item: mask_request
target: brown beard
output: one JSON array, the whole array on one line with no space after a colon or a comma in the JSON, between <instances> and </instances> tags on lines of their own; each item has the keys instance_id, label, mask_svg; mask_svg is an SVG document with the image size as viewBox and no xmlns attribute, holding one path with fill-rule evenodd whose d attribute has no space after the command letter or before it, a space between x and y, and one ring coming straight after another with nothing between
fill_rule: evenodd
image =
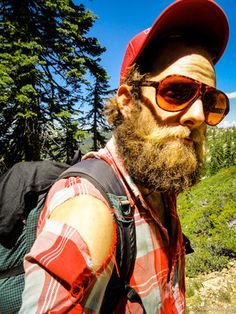
<instances>
[{"instance_id":1,"label":"brown beard","mask_svg":"<svg viewBox=\"0 0 236 314\"><path fill-rule=\"evenodd\" d=\"M141 111L137 109L133 109L129 117L125 118L122 124L118 126L114 132L119 156L122 158L125 168L134 181L151 190L156 191L168 191L178 193L188 189L199 181L204 157L205 135L202 131L196 130L192 131L187 127L180 125L176 127L163 126L155 120L152 114L146 107L142 105ZM190 137L194 142L187 143L182 140Z\"/></svg>"}]
</instances>

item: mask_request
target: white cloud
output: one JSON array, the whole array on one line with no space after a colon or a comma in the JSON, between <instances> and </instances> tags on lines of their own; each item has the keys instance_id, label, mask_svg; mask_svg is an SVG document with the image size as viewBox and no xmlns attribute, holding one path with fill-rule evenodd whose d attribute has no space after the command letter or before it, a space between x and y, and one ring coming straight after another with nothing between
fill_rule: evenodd
<instances>
[{"instance_id":1,"label":"white cloud","mask_svg":"<svg viewBox=\"0 0 236 314\"><path fill-rule=\"evenodd\" d=\"M236 98L236 90L235 92L227 93L228 98L231 99Z\"/></svg>"},{"instance_id":2,"label":"white cloud","mask_svg":"<svg viewBox=\"0 0 236 314\"><path fill-rule=\"evenodd\" d=\"M223 121L217 126L224 128L236 127L236 120L234 121L229 121L225 120L227 121Z\"/></svg>"}]
</instances>

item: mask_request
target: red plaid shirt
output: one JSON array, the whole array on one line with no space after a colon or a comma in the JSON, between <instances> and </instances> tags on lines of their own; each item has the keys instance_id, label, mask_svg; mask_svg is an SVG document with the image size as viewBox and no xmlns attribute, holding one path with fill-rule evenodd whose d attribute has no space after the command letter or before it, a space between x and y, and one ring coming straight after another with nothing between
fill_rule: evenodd
<instances>
[{"instance_id":1,"label":"red plaid shirt","mask_svg":"<svg viewBox=\"0 0 236 314\"><path fill-rule=\"evenodd\" d=\"M85 179L79 178L67 178L59 181L51 188L39 221L37 238L30 252L25 258L26 282L23 298L23 303L20 313L99 313L106 287L115 264L116 236L116 225L114 229L113 243L109 254L98 271L93 270L93 263L87 245L77 231L72 227L47 219L52 211L60 204L76 195L89 194L101 200L106 204L106 201L97 189ZM171 236L161 224L157 214L158 210L152 211L144 201L138 189L129 177L117 156L113 139L105 147L97 153L90 153L84 158L96 157L106 160L114 169L121 181L132 190L132 195L127 191L128 199L135 209L134 214L136 230L137 254L135 265L130 284L139 294L147 313L161 313L165 314L174 313L185 313L185 251L179 219L177 214L174 195L169 195L168 200L170 208L170 224ZM124 305L121 300L114 313L131 313L135 314L143 312L139 304L126 301Z\"/></svg>"}]
</instances>

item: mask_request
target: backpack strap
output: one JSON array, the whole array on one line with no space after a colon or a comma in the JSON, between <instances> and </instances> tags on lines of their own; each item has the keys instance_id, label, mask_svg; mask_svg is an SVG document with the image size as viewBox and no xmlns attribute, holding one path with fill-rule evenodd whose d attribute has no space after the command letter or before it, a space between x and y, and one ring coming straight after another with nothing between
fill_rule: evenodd
<instances>
[{"instance_id":1,"label":"backpack strap","mask_svg":"<svg viewBox=\"0 0 236 314\"><path fill-rule=\"evenodd\" d=\"M143 308L141 299L135 290L129 286L129 282L133 271L136 255L136 239L134 217L125 190L112 167L103 160L92 158L79 162L63 172L60 178L65 178L73 176L79 176L88 180L97 188L107 201L111 207L115 210L116 214L114 216L117 226L117 237L116 260L119 271L119 275L114 267L114 269L106 290L100 313L112 313L121 298L125 296L132 302L139 302Z\"/></svg>"},{"instance_id":2,"label":"backpack strap","mask_svg":"<svg viewBox=\"0 0 236 314\"><path fill-rule=\"evenodd\" d=\"M109 165L103 160L95 158L84 160L77 163L66 170L61 174L59 178L64 178L76 176L80 176L89 180L101 193L110 205L110 199L106 194L109 193L119 196L126 196L126 192L118 179L111 166Z\"/></svg>"},{"instance_id":3,"label":"backpack strap","mask_svg":"<svg viewBox=\"0 0 236 314\"><path fill-rule=\"evenodd\" d=\"M4 271L4 270L0 272L0 280L3 279L10 278L8 277L16 276L20 274L23 274L24 272L24 267L22 263L21 265L13 267L9 270L8 269Z\"/></svg>"}]
</instances>

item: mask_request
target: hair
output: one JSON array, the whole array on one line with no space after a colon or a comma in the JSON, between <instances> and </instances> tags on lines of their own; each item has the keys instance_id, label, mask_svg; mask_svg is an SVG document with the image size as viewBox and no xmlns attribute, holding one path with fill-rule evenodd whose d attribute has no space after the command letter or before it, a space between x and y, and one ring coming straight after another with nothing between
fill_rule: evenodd
<instances>
[{"instance_id":1,"label":"hair","mask_svg":"<svg viewBox=\"0 0 236 314\"><path fill-rule=\"evenodd\" d=\"M139 69L139 67L135 64L130 67L130 68L126 77L123 83L131 87L130 91L132 99L134 103L137 107L141 107L139 106L141 95L141 88L137 86L132 86L131 82L135 80L145 80L145 79L147 75L141 75ZM116 96L109 99L108 100L105 106L104 114L106 115L108 123L116 127L122 123L124 118L120 111L117 99L117 96Z\"/></svg>"}]
</instances>

